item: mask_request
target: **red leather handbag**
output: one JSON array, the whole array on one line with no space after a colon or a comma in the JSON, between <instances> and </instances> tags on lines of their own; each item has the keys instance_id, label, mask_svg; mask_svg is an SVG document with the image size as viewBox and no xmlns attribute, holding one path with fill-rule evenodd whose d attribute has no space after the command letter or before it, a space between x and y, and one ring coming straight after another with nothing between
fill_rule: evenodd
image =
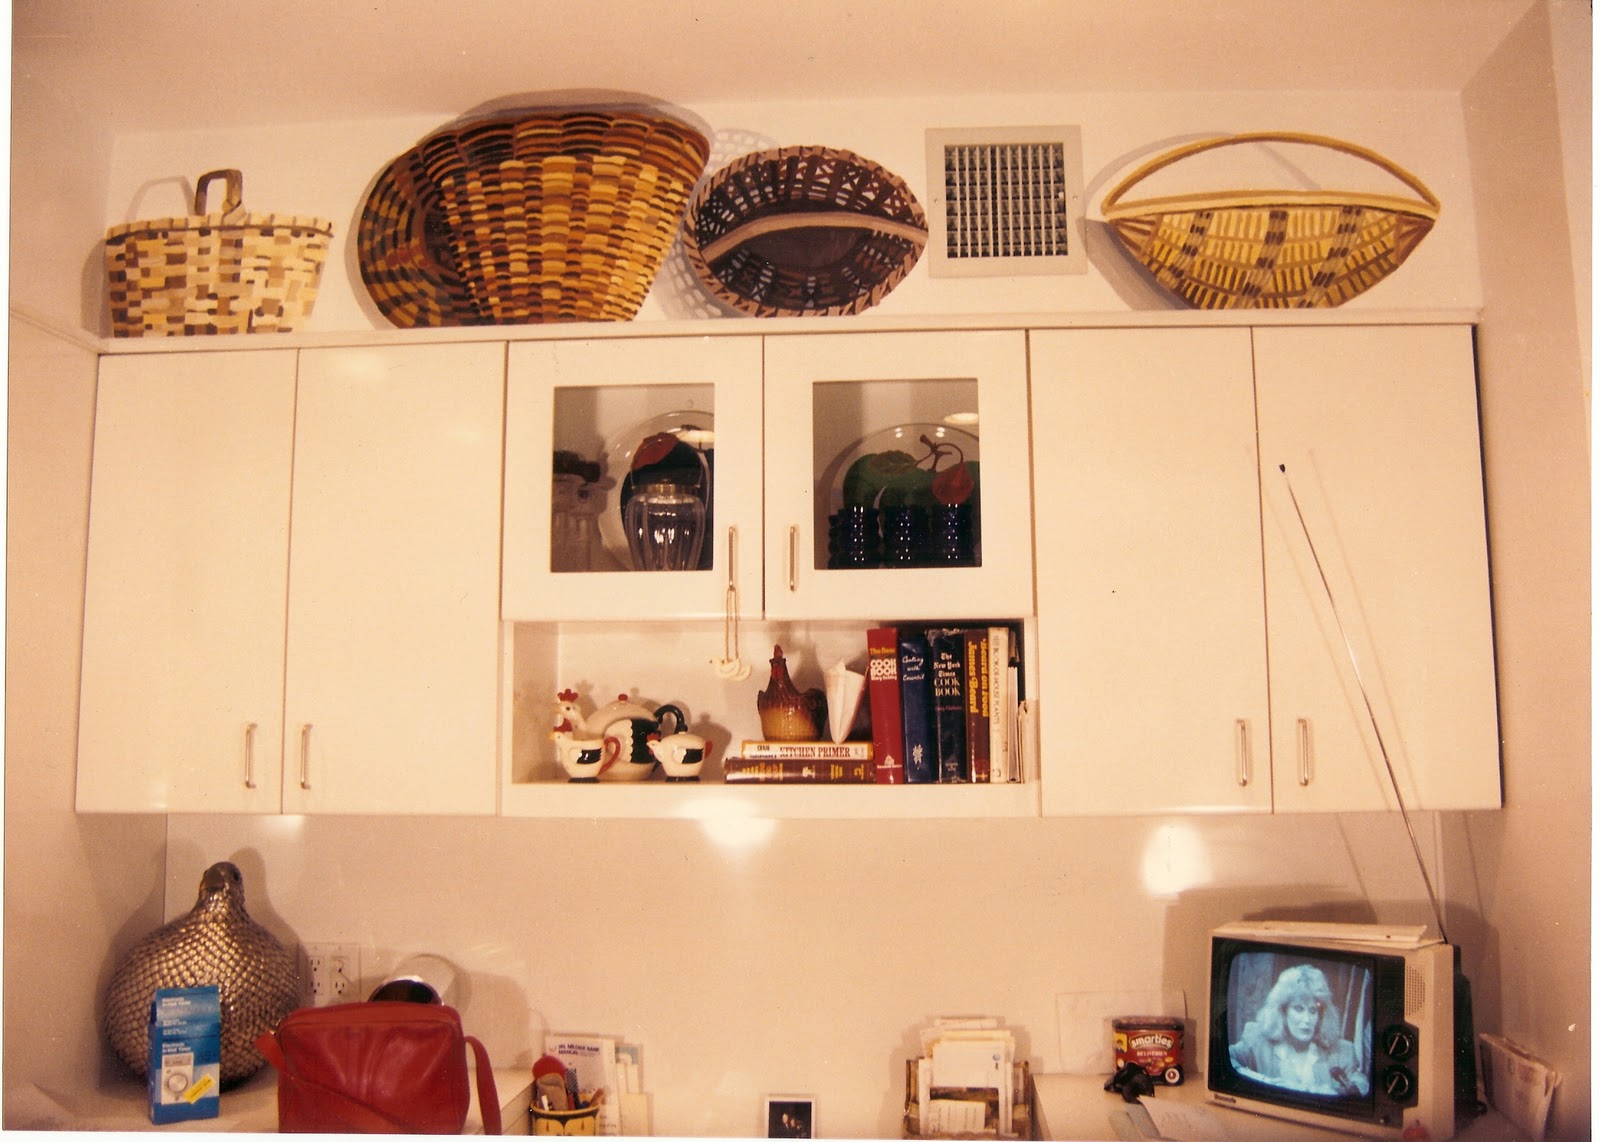
<instances>
[{"instance_id":1,"label":"red leather handbag","mask_svg":"<svg viewBox=\"0 0 1600 1142\"><path fill-rule=\"evenodd\" d=\"M439 1005L389 1001L373 1001L295 1009L272 1031L259 1036L253 1045L278 1071L279 1132L354 1133L460 1133L471 1103L466 1050L473 1050L480 1111L485 1134L501 1133L500 1105L487 1053L480 1041L464 1034L457 1010Z\"/></svg>"}]
</instances>

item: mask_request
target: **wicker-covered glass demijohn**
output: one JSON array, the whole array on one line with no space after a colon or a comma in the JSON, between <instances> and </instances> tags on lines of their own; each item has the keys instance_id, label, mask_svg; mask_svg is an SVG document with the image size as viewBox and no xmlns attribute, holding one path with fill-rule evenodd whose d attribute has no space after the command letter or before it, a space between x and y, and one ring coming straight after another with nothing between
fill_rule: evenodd
<instances>
[{"instance_id":1,"label":"wicker-covered glass demijohn","mask_svg":"<svg viewBox=\"0 0 1600 1142\"><path fill-rule=\"evenodd\" d=\"M149 1009L156 989L217 985L221 1009L221 1082L226 1085L247 1078L266 1063L252 1044L257 1035L272 1028L299 1003L299 983L295 955L247 914L241 871L230 862L215 862L202 876L196 903L189 913L149 933L133 946L114 973L106 995L104 1026L108 1041L122 1061L141 1077L147 1070Z\"/></svg>"}]
</instances>

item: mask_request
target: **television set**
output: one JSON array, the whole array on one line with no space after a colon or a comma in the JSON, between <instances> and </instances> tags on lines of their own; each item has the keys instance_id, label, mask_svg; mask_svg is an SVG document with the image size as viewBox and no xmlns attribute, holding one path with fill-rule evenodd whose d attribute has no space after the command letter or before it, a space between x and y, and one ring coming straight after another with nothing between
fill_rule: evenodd
<instances>
[{"instance_id":1,"label":"television set","mask_svg":"<svg viewBox=\"0 0 1600 1142\"><path fill-rule=\"evenodd\" d=\"M1421 927L1267 921L1232 923L1212 930L1210 952L1206 1077L1208 1097L1215 1104L1377 1138L1425 1138L1440 1142L1455 1135L1459 1115L1468 1116L1478 1109L1469 987L1459 970L1457 949Z\"/></svg>"}]
</instances>

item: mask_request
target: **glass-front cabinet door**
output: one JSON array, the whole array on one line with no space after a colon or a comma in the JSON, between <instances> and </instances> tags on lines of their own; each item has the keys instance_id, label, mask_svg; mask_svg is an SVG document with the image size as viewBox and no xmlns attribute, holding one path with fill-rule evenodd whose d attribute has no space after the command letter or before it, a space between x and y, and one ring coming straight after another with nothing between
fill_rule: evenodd
<instances>
[{"instance_id":1,"label":"glass-front cabinet door","mask_svg":"<svg viewBox=\"0 0 1600 1142\"><path fill-rule=\"evenodd\" d=\"M720 618L731 608L758 613L761 599L761 340L752 336L530 342L511 345L508 363L502 610L506 621Z\"/></svg>"},{"instance_id":2,"label":"glass-front cabinet door","mask_svg":"<svg viewBox=\"0 0 1600 1142\"><path fill-rule=\"evenodd\" d=\"M769 618L930 619L1032 614L1033 596L1025 334L1015 331L785 335L766 339L766 613Z\"/></svg>"}]
</instances>

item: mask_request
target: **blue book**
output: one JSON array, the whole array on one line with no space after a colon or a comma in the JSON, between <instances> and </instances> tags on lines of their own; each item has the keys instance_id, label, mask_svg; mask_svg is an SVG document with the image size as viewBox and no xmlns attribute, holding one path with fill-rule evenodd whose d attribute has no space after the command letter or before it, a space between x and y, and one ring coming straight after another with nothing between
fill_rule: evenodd
<instances>
[{"instance_id":1,"label":"blue book","mask_svg":"<svg viewBox=\"0 0 1600 1142\"><path fill-rule=\"evenodd\" d=\"M966 782L970 780L967 752L967 724L965 664L966 644L965 631L957 628L938 628L927 631L932 699L933 737L936 753L936 780L943 782Z\"/></svg>"},{"instance_id":2,"label":"blue book","mask_svg":"<svg viewBox=\"0 0 1600 1142\"><path fill-rule=\"evenodd\" d=\"M937 749L933 729L933 700L928 641L921 630L900 630L898 641L905 776L906 783L931 783L937 780Z\"/></svg>"}]
</instances>

